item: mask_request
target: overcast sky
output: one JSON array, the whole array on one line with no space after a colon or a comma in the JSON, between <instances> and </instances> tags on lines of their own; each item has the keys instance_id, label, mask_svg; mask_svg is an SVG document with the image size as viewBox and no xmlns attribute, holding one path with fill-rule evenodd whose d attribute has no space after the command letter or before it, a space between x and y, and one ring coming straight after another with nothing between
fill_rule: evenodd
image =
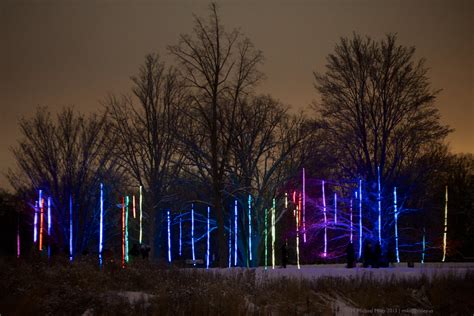
<instances>
[{"instance_id":1,"label":"overcast sky","mask_svg":"<svg viewBox=\"0 0 474 316\"><path fill-rule=\"evenodd\" d=\"M193 14L207 16L208 1L50 1L3 1L0 7L0 173L14 164L9 148L14 145L19 134L16 121L23 116L31 116L37 105L47 105L54 112L64 106L73 105L82 112L87 113L100 108L99 102L106 94L127 92L130 86L129 76L135 74L146 53L157 52L169 62L173 62L166 50L167 45L176 44L179 33L188 33L192 30ZM313 87L313 71L324 71L325 59L341 36L350 36L354 32L380 39L388 32L398 33L400 44L417 47L417 56L426 58L433 89L442 89L436 103L441 112L443 123L448 124L456 130L448 139L452 152L474 152L474 42L474 1L407 1L294 1L261 0L257 1L218 1L222 20L227 30L238 26L264 54L265 62L262 68L267 78L259 87L259 92L268 93L297 109L306 109L311 102L318 97ZM0 187L7 187L7 180L0 174Z\"/></svg>"}]
</instances>

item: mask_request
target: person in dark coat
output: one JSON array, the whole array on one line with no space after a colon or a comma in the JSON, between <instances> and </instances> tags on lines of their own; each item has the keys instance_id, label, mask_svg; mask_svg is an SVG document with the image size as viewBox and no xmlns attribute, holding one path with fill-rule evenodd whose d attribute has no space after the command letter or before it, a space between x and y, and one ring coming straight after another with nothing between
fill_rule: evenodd
<instances>
[{"instance_id":1,"label":"person in dark coat","mask_svg":"<svg viewBox=\"0 0 474 316\"><path fill-rule=\"evenodd\" d=\"M388 262L392 268L393 266L394 268L394 264L396 261L396 254L395 247L393 241L390 241L389 246L388 244L387 257Z\"/></svg>"},{"instance_id":2,"label":"person in dark coat","mask_svg":"<svg viewBox=\"0 0 474 316\"><path fill-rule=\"evenodd\" d=\"M353 243L351 243L353 242L349 243L346 249L347 263L347 268L353 268L355 264L355 253Z\"/></svg>"},{"instance_id":3,"label":"person in dark coat","mask_svg":"<svg viewBox=\"0 0 474 316\"><path fill-rule=\"evenodd\" d=\"M379 268L380 264L381 256L381 247L380 243L377 243L375 246L373 254L373 260L372 267L377 268Z\"/></svg>"},{"instance_id":4,"label":"person in dark coat","mask_svg":"<svg viewBox=\"0 0 474 316\"><path fill-rule=\"evenodd\" d=\"M282 245L281 254L282 258L281 256L282 267L285 268L286 268L288 257L287 240L284 241L286 242Z\"/></svg>"},{"instance_id":5,"label":"person in dark coat","mask_svg":"<svg viewBox=\"0 0 474 316\"><path fill-rule=\"evenodd\" d=\"M143 260L144 259L148 259L149 255L149 253L151 249L148 245L142 244L140 248L140 252L141 252Z\"/></svg>"},{"instance_id":6,"label":"person in dark coat","mask_svg":"<svg viewBox=\"0 0 474 316\"><path fill-rule=\"evenodd\" d=\"M135 242L130 252L130 255L135 258L139 256L140 254L140 252L139 245L136 243Z\"/></svg>"},{"instance_id":7,"label":"person in dark coat","mask_svg":"<svg viewBox=\"0 0 474 316\"><path fill-rule=\"evenodd\" d=\"M363 259L363 267L366 268L373 265L373 252L372 245L370 241L368 241L364 244Z\"/></svg>"}]
</instances>

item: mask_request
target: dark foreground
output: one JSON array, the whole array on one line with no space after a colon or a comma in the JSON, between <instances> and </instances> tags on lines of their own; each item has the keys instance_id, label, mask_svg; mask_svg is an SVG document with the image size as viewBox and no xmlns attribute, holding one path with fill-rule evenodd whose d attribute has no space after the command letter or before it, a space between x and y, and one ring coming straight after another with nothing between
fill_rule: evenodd
<instances>
[{"instance_id":1,"label":"dark foreground","mask_svg":"<svg viewBox=\"0 0 474 316\"><path fill-rule=\"evenodd\" d=\"M137 263L124 269L110 264L100 270L95 262L73 262L19 261L12 259L0 259L0 315L39 315L43 314L64 315L203 315L254 315L289 315L378 314L393 315L408 314L445 315L472 315L474 311L474 274L472 270L462 274L443 274L429 278L425 276L406 278L393 277L382 279L368 276L320 277L315 279L279 277L266 278L258 276L254 270L236 269L227 273L208 271L200 269L172 269L146 263Z\"/></svg>"}]
</instances>

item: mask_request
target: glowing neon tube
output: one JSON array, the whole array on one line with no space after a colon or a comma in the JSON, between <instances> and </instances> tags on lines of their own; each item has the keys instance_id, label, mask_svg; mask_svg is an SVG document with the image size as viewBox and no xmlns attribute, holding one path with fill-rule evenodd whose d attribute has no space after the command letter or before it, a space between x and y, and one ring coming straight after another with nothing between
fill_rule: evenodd
<instances>
[{"instance_id":1,"label":"glowing neon tube","mask_svg":"<svg viewBox=\"0 0 474 316\"><path fill-rule=\"evenodd\" d=\"M20 258L20 216L18 212L17 229L17 258Z\"/></svg>"},{"instance_id":2,"label":"glowing neon tube","mask_svg":"<svg viewBox=\"0 0 474 316\"><path fill-rule=\"evenodd\" d=\"M272 240L272 269L276 268L275 267L275 226L275 221L276 205L275 199L273 199L272 208L271 218Z\"/></svg>"},{"instance_id":3,"label":"glowing neon tube","mask_svg":"<svg viewBox=\"0 0 474 316\"><path fill-rule=\"evenodd\" d=\"M360 178L359 183L359 259L361 258L362 254L362 212L362 181Z\"/></svg>"},{"instance_id":4,"label":"glowing neon tube","mask_svg":"<svg viewBox=\"0 0 474 316\"><path fill-rule=\"evenodd\" d=\"M232 260L232 220L230 214L229 217L229 221L228 236L229 234L228 243L228 268L232 267L231 266Z\"/></svg>"},{"instance_id":5,"label":"glowing neon tube","mask_svg":"<svg viewBox=\"0 0 474 316\"><path fill-rule=\"evenodd\" d=\"M379 244L383 243L382 242L381 237L381 194L380 175L380 166L377 167L378 186L378 236Z\"/></svg>"},{"instance_id":6,"label":"glowing neon tube","mask_svg":"<svg viewBox=\"0 0 474 316\"><path fill-rule=\"evenodd\" d=\"M37 242L37 238L38 234L37 235L38 223L38 201L35 201L34 214L34 233L33 240L35 244Z\"/></svg>"},{"instance_id":7,"label":"glowing neon tube","mask_svg":"<svg viewBox=\"0 0 474 316\"><path fill-rule=\"evenodd\" d=\"M306 230L305 211L305 195L306 197L305 190L305 170L303 167L302 185L302 203L303 201L302 210L302 216L303 234L303 242L306 243Z\"/></svg>"},{"instance_id":8,"label":"glowing neon tube","mask_svg":"<svg viewBox=\"0 0 474 316\"><path fill-rule=\"evenodd\" d=\"M267 221L268 215L268 211L269 210L265 209L264 220L264 233L265 247L264 245L265 251L265 258L264 256L265 264L265 270L267 269L268 265L268 219Z\"/></svg>"},{"instance_id":9,"label":"glowing neon tube","mask_svg":"<svg viewBox=\"0 0 474 316\"><path fill-rule=\"evenodd\" d=\"M335 211L334 218L334 223L337 224L337 193L334 193L334 213Z\"/></svg>"},{"instance_id":10,"label":"glowing neon tube","mask_svg":"<svg viewBox=\"0 0 474 316\"><path fill-rule=\"evenodd\" d=\"M299 245L299 214L297 214L296 219L296 254L297 264L297 268L300 269L300 262ZM298 206L296 206L295 211L296 209L296 213L299 213Z\"/></svg>"},{"instance_id":11,"label":"glowing neon tube","mask_svg":"<svg viewBox=\"0 0 474 316\"><path fill-rule=\"evenodd\" d=\"M73 211L72 194L70 194L69 205L70 224L69 231L69 243L70 261L74 260L73 259Z\"/></svg>"},{"instance_id":12,"label":"glowing neon tube","mask_svg":"<svg viewBox=\"0 0 474 316\"><path fill-rule=\"evenodd\" d=\"M327 255L327 215L326 211L327 211L326 207L325 190L325 182L326 181L322 180L322 190L323 206L324 224L324 246L323 257L326 257Z\"/></svg>"},{"instance_id":13,"label":"glowing neon tube","mask_svg":"<svg viewBox=\"0 0 474 316\"><path fill-rule=\"evenodd\" d=\"M99 231L99 261L100 265L102 264L102 260L103 242L103 220L104 216L103 199L103 185L104 184L100 183L100 212Z\"/></svg>"},{"instance_id":14,"label":"glowing neon tube","mask_svg":"<svg viewBox=\"0 0 474 316\"><path fill-rule=\"evenodd\" d=\"M167 225L168 249L168 261L170 264L172 259L171 256L171 237L170 220L170 210L167 210Z\"/></svg>"},{"instance_id":15,"label":"glowing neon tube","mask_svg":"<svg viewBox=\"0 0 474 316\"><path fill-rule=\"evenodd\" d=\"M179 222L179 256L182 256L182 218L180 213Z\"/></svg>"},{"instance_id":16,"label":"glowing neon tube","mask_svg":"<svg viewBox=\"0 0 474 316\"><path fill-rule=\"evenodd\" d=\"M125 197L122 197L122 267L126 266L125 265Z\"/></svg>"},{"instance_id":17,"label":"glowing neon tube","mask_svg":"<svg viewBox=\"0 0 474 316\"><path fill-rule=\"evenodd\" d=\"M350 243L354 242L353 241L353 202L351 198L350 200Z\"/></svg>"},{"instance_id":18,"label":"glowing neon tube","mask_svg":"<svg viewBox=\"0 0 474 316\"><path fill-rule=\"evenodd\" d=\"M39 190L39 194L40 212L40 221L39 240L39 251L42 251L43 234L44 226L43 228L44 218L44 199L42 196L42 190Z\"/></svg>"},{"instance_id":19,"label":"glowing neon tube","mask_svg":"<svg viewBox=\"0 0 474 316\"><path fill-rule=\"evenodd\" d=\"M206 266L207 270L209 268L210 252L210 208L208 205L207 210L207 243L206 260Z\"/></svg>"},{"instance_id":20,"label":"glowing neon tube","mask_svg":"<svg viewBox=\"0 0 474 316\"><path fill-rule=\"evenodd\" d=\"M237 254L238 248L237 250L238 244L237 246L238 238L238 228L237 224L238 216L237 210L238 212L237 201L236 199L234 202L234 266L237 266Z\"/></svg>"},{"instance_id":21,"label":"glowing neon tube","mask_svg":"<svg viewBox=\"0 0 474 316\"><path fill-rule=\"evenodd\" d=\"M397 189L398 188L394 187L394 216L395 236L395 243L396 259L398 264L400 262L399 253L399 249L398 230L398 216L397 197Z\"/></svg>"},{"instance_id":22,"label":"glowing neon tube","mask_svg":"<svg viewBox=\"0 0 474 316\"><path fill-rule=\"evenodd\" d=\"M248 196L248 223L249 233L248 237L249 251L249 260L252 261L252 223L251 212L251 208L252 198L250 194Z\"/></svg>"},{"instance_id":23,"label":"glowing neon tube","mask_svg":"<svg viewBox=\"0 0 474 316\"><path fill-rule=\"evenodd\" d=\"M51 255L51 197L48 197L47 202L47 206L48 210L47 211L47 227L48 243L48 259Z\"/></svg>"},{"instance_id":24,"label":"glowing neon tube","mask_svg":"<svg viewBox=\"0 0 474 316\"><path fill-rule=\"evenodd\" d=\"M446 186L445 189L445 205L444 224L443 243L443 253L442 262L445 262L446 256L447 237L447 229L448 211L448 186Z\"/></svg>"},{"instance_id":25,"label":"glowing neon tube","mask_svg":"<svg viewBox=\"0 0 474 316\"><path fill-rule=\"evenodd\" d=\"M125 199L125 209L126 207L125 214L125 260L128 264L129 260L129 241L128 226L129 208L129 196L126 196Z\"/></svg>"},{"instance_id":26,"label":"glowing neon tube","mask_svg":"<svg viewBox=\"0 0 474 316\"><path fill-rule=\"evenodd\" d=\"M133 217L135 220L136 216L136 208L135 199L135 195L133 195L132 198L132 205Z\"/></svg>"},{"instance_id":27,"label":"glowing neon tube","mask_svg":"<svg viewBox=\"0 0 474 316\"><path fill-rule=\"evenodd\" d=\"M296 204L296 191L293 191L293 202L295 206ZM296 209L294 209L293 212L293 216L296 216Z\"/></svg>"},{"instance_id":28,"label":"glowing neon tube","mask_svg":"<svg viewBox=\"0 0 474 316\"><path fill-rule=\"evenodd\" d=\"M139 243L142 244L142 220L143 216L142 209L143 198L142 191L142 186L140 186L139 189L139 213L140 211L139 219L140 223L139 224Z\"/></svg>"},{"instance_id":29,"label":"glowing neon tube","mask_svg":"<svg viewBox=\"0 0 474 316\"><path fill-rule=\"evenodd\" d=\"M423 232L422 249L422 256L421 263L423 264L425 260L425 253L426 245L425 232L425 228L423 228Z\"/></svg>"},{"instance_id":30,"label":"glowing neon tube","mask_svg":"<svg viewBox=\"0 0 474 316\"><path fill-rule=\"evenodd\" d=\"M191 235L192 251L192 255L193 263L194 267L196 265L195 260L195 255L194 238L194 204L192 204L191 215Z\"/></svg>"}]
</instances>

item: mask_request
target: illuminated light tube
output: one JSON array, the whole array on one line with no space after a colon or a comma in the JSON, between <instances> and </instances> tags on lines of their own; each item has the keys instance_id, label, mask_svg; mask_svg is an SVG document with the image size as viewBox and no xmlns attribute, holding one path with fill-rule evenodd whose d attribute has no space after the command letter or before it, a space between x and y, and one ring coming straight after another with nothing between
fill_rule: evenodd
<instances>
[{"instance_id":1,"label":"illuminated light tube","mask_svg":"<svg viewBox=\"0 0 474 316\"><path fill-rule=\"evenodd\" d=\"M251 208L252 198L250 194L248 196L248 223L249 233L248 237L249 251L249 260L252 261L252 223L251 212Z\"/></svg>"},{"instance_id":2,"label":"illuminated light tube","mask_svg":"<svg viewBox=\"0 0 474 316\"><path fill-rule=\"evenodd\" d=\"M196 266L195 260L195 255L194 238L194 204L192 204L191 215L191 235L192 253L193 265Z\"/></svg>"},{"instance_id":3,"label":"illuminated light tube","mask_svg":"<svg viewBox=\"0 0 474 316\"><path fill-rule=\"evenodd\" d=\"M289 193L285 192L285 209L288 209L288 194Z\"/></svg>"},{"instance_id":4,"label":"illuminated light tube","mask_svg":"<svg viewBox=\"0 0 474 316\"><path fill-rule=\"evenodd\" d=\"M268 265L268 211L269 210L265 209L264 220L264 234L265 246L264 244L265 254L264 258L265 264L265 270L267 269Z\"/></svg>"},{"instance_id":5,"label":"illuminated light tube","mask_svg":"<svg viewBox=\"0 0 474 316\"><path fill-rule=\"evenodd\" d=\"M38 201L35 201L34 214L34 233L33 240L35 244L37 242L37 238L38 234L37 235L38 218Z\"/></svg>"},{"instance_id":6,"label":"illuminated light tube","mask_svg":"<svg viewBox=\"0 0 474 316\"><path fill-rule=\"evenodd\" d=\"M44 199L42 196L42 190L39 190L39 194L40 212L40 220L39 239L39 251L42 251L43 234L44 226L43 228L44 218Z\"/></svg>"},{"instance_id":7,"label":"illuminated light tube","mask_svg":"<svg viewBox=\"0 0 474 316\"><path fill-rule=\"evenodd\" d=\"M354 200L350 199L350 243L353 243L353 201Z\"/></svg>"},{"instance_id":8,"label":"illuminated light tube","mask_svg":"<svg viewBox=\"0 0 474 316\"><path fill-rule=\"evenodd\" d=\"M326 181L322 180L322 189L323 207L324 225L324 244L323 257L326 257L327 255L327 214L325 192L325 182Z\"/></svg>"},{"instance_id":9,"label":"illuminated light tube","mask_svg":"<svg viewBox=\"0 0 474 316\"><path fill-rule=\"evenodd\" d=\"M275 199L273 199L272 207L271 220L272 238L272 269L276 268L275 267L275 233L276 235L275 228L275 222L276 204Z\"/></svg>"},{"instance_id":10,"label":"illuminated light tube","mask_svg":"<svg viewBox=\"0 0 474 316\"><path fill-rule=\"evenodd\" d=\"M423 228L423 232L422 249L422 256L421 263L423 264L425 260L425 252L426 246L425 231L425 227Z\"/></svg>"},{"instance_id":11,"label":"illuminated light tube","mask_svg":"<svg viewBox=\"0 0 474 316\"><path fill-rule=\"evenodd\" d=\"M139 213L140 211L139 218L139 243L142 244L142 225L143 211L142 207L143 203L142 186L140 186L139 189Z\"/></svg>"},{"instance_id":12,"label":"illuminated light tube","mask_svg":"<svg viewBox=\"0 0 474 316\"><path fill-rule=\"evenodd\" d=\"M172 259L171 256L171 229L170 224L171 226L170 220L171 222L170 215L170 210L167 210L167 225L168 249L168 261L170 264Z\"/></svg>"},{"instance_id":13,"label":"illuminated light tube","mask_svg":"<svg viewBox=\"0 0 474 316\"><path fill-rule=\"evenodd\" d=\"M125 267L125 197L122 197L122 267Z\"/></svg>"},{"instance_id":14,"label":"illuminated light tube","mask_svg":"<svg viewBox=\"0 0 474 316\"><path fill-rule=\"evenodd\" d=\"M378 186L378 236L379 244L383 243L382 242L381 237L381 193L380 174L380 166L377 167Z\"/></svg>"},{"instance_id":15,"label":"illuminated light tube","mask_svg":"<svg viewBox=\"0 0 474 316\"><path fill-rule=\"evenodd\" d=\"M334 218L334 223L337 224L337 193L334 193L334 209L335 213Z\"/></svg>"},{"instance_id":16,"label":"illuminated light tube","mask_svg":"<svg viewBox=\"0 0 474 316\"><path fill-rule=\"evenodd\" d=\"M135 199L135 195L133 195L132 198L132 205L133 217L135 220L136 216L136 206Z\"/></svg>"},{"instance_id":17,"label":"illuminated light tube","mask_svg":"<svg viewBox=\"0 0 474 316\"><path fill-rule=\"evenodd\" d=\"M444 223L443 243L443 253L442 262L445 262L446 257L447 237L447 230L448 210L448 186L446 186L445 189L445 204Z\"/></svg>"},{"instance_id":18,"label":"illuminated light tube","mask_svg":"<svg viewBox=\"0 0 474 316\"><path fill-rule=\"evenodd\" d=\"M300 269L300 262L299 245L299 219L298 221L299 216L298 215L300 214L297 214L296 219L296 252L297 268ZM296 206L295 211L296 209L296 213L299 213L298 206Z\"/></svg>"},{"instance_id":19,"label":"illuminated light tube","mask_svg":"<svg viewBox=\"0 0 474 316\"><path fill-rule=\"evenodd\" d=\"M207 242L206 261L206 269L210 268L209 267L210 253L210 208L208 205L207 210Z\"/></svg>"},{"instance_id":20,"label":"illuminated light tube","mask_svg":"<svg viewBox=\"0 0 474 316\"><path fill-rule=\"evenodd\" d=\"M51 197L48 197L47 202L47 209L48 207L47 214L47 224L48 246L48 259L51 255L51 215Z\"/></svg>"},{"instance_id":21,"label":"illuminated light tube","mask_svg":"<svg viewBox=\"0 0 474 316\"><path fill-rule=\"evenodd\" d=\"M305 168L303 168L302 183L302 204L303 202L302 209L302 216L303 234L303 242L306 243L306 230L305 211L306 200L305 187Z\"/></svg>"},{"instance_id":22,"label":"illuminated light tube","mask_svg":"<svg viewBox=\"0 0 474 316\"><path fill-rule=\"evenodd\" d=\"M362 237L363 239L362 232L363 227L362 224L362 181L360 178L359 183L359 259L361 258L362 254Z\"/></svg>"},{"instance_id":23,"label":"illuminated light tube","mask_svg":"<svg viewBox=\"0 0 474 316\"><path fill-rule=\"evenodd\" d=\"M69 245L70 261L74 260L73 259L73 211L72 194L70 194L69 205L70 224L69 231Z\"/></svg>"},{"instance_id":24,"label":"illuminated light tube","mask_svg":"<svg viewBox=\"0 0 474 316\"><path fill-rule=\"evenodd\" d=\"M179 222L179 256L182 256L182 218L180 213Z\"/></svg>"},{"instance_id":25,"label":"illuminated light tube","mask_svg":"<svg viewBox=\"0 0 474 316\"><path fill-rule=\"evenodd\" d=\"M129 241L128 226L129 208L129 196L126 196L125 199L125 260L128 264L129 260Z\"/></svg>"},{"instance_id":26,"label":"illuminated light tube","mask_svg":"<svg viewBox=\"0 0 474 316\"><path fill-rule=\"evenodd\" d=\"M238 244L237 245L238 240L238 227L237 223L238 217L238 211L237 200L235 200L234 203L234 266L237 266L237 256L238 248L237 250Z\"/></svg>"},{"instance_id":27,"label":"illuminated light tube","mask_svg":"<svg viewBox=\"0 0 474 316\"><path fill-rule=\"evenodd\" d=\"M396 259L398 264L400 262L399 253L399 247L398 228L398 215L397 196L397 189L398 188L394 187L394 216L395 236L395 243Z\"/></svg>"},{"instance_id":28,"label":"illuminated light tube","mask_svg":"<svg viewBox=\"0 0 474 316\"><path fill-rule=\"evenodd\" d=\"M103 221L104 217L103 190L103 185L104 184L100 183L100 213L99 232L99 261L100 265L102 265L102 261L103 243Z\"/></svg>"},{"instance_id":29,"label":"illuminated light tube","mask_svg":"<svg viewBox=\"0 0 474 316\"><path fill-rule=\"evenodd\" d=\"M17 258L20 258L20 216L18 212L17 229Z\"/></svg>"},{"instance_id":30,"label":"illuminated light tube","mask_svg":"<svg viewBox=\"0 0 474 316\"><path fill-rule=\"evenodd\" d=\"M229 221L228 236L229 234L228 243L228 268L231 268L232 258L232 220L230 215L229 217Z\"/></svg>"},{"instance_id":31,"label":"illuminated light tube","mask_svg":"<svg viewBox=\"0 0 474 316\"><path fill-rule=\"evenodd\" d=\"M293 204L296 205L296 191L293 191ZM296 209L294 209L293 212L293 216L296 216Z\"/></svg>"}]
</instances>

